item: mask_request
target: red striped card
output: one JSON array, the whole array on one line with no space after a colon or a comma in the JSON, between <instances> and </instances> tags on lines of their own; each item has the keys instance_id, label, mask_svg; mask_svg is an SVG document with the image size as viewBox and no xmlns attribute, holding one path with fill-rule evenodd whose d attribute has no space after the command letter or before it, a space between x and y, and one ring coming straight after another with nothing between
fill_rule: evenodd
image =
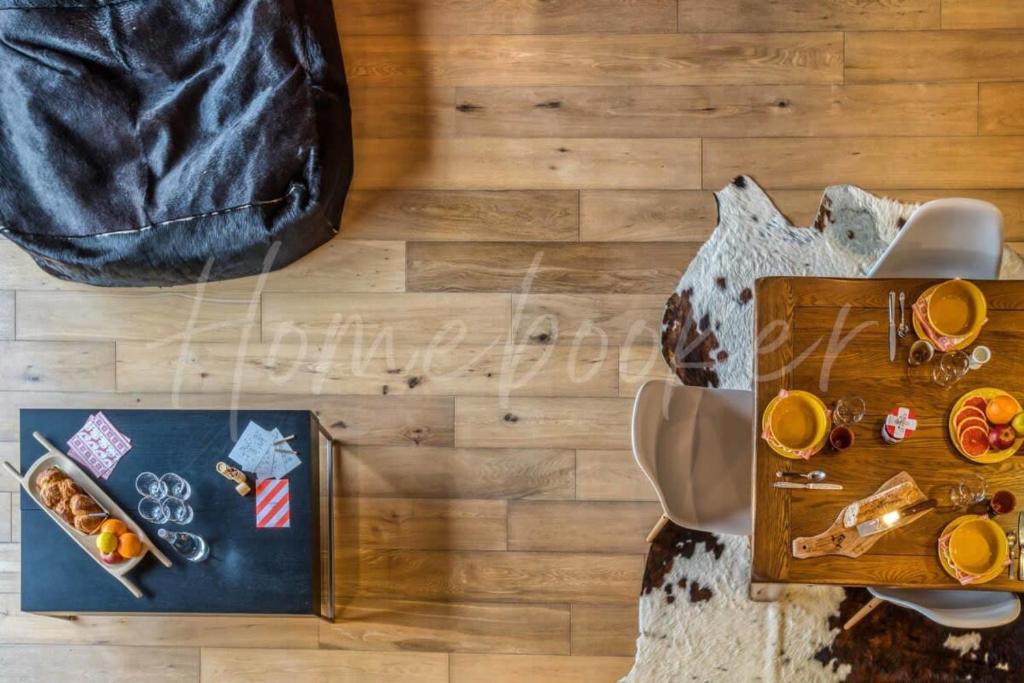
<instances>
[{"instance_id":1,"label":"red striped card","mask_svg":"<svg viewBox=\"0 0 1024 683\"><path fill-rule=\"evenodd\" d=\"M261 528L279 528L290 527L289 484L287 479L266 478L259 481L256 487L256 527Z\"/></svg>"}]
</instances>

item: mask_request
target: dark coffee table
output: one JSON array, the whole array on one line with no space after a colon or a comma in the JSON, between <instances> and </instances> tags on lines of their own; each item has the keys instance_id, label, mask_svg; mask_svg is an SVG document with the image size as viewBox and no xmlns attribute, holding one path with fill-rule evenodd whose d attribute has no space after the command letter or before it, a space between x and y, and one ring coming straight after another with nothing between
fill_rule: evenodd
<instances>
[{"instance_id":1,"label":"dark coffee table","mask_svg":"<svg viewBox=\"0 0 1024 683\"><path fill-rule=\"evenodd\" d=\"M127 613L180 613L313 615L333 620L332 491L334 441L310 411L237 411L103 410L112 423L132 440L132 448L120 461L108 479L96 481L140 525L174 564L166 569L149 553L130 575L145 595L137 599L82 551L23 490L21 494L21 598L23 611L62 615L86 612ZM234 420L238 435L250 420L268 429L279 428L299 454L302 464L288 474L291 512L290 527L274 529L255 527L255 482L249 477L253 492L243 498L234 491L233 484L214 471L216 461L228 461ZM210 543L210 557L200 564L187 561L156 535L159 527L138 516L135 478L142 471L178 473L190 482L193 491L188 502L195 511L193 522L182 527L169 522L164 528L198 533ZM21 469L23 473L45 451L31 435L37 431L66 453L68 440L96 410L21 410Z\"/></svg>"}]
</instances>

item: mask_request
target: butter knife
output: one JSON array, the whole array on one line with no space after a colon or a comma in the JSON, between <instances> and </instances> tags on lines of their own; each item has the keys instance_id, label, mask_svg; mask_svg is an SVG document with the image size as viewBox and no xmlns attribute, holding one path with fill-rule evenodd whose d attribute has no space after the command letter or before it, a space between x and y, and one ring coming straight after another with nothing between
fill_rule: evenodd
<instances>
[{"instance_id":1,"label":"butter knife","mask_svg":"<svg viewBox=\"0 0 1024 683\"><path fill-rule=\"evenodd\" d=\"M1020 512L1018 516L1018 528L1017 539L1016 541L1020 557L1018 561L1019 562L1017 580L1024 580L1024 553L1020 553L1022 545L1021 534L1024 533L1024 512Z\"/></svg>"},{"instance_id":2,"label":"butter knife","mask_svg":"<svg viewBox=\"0 0 1024 683\"><path fill-rule=\"evenodd\" d=\"M896 296L895 291L890 290L888 296L888 316L889 338L889 356L890 362L895 361L896 355L896 347L897 331L895 321L895 314Z\"/></svg>"},{"instance_id":3,"label":"butter knife","mask_svg":"<svg viewBox=\"0 0 1024 683\"><path fill-rule=\"evenodd\" d=\"M793 489L829 490L843 490L842 484L829 483L805 483L782 481L778 481L774 483L774 488Z\"/></svg>"}]
</instances>

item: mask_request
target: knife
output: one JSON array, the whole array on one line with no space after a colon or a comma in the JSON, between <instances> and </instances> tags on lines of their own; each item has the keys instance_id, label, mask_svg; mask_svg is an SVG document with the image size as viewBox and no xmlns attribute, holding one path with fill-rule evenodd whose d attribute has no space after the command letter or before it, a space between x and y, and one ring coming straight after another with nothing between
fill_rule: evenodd
<instances>
[{"instance_id":1,"label":"knife","mask_svg":"<svg viewBox=\"0 0 1024 683\"><path fill-rule=\"evenodd\" d=\"M889 356L890 362L895 361L896 355L896 343L897 333L895 321L895 313L896 295L894 291L890 290L888 296L888 315L889 337Z\"/></svg>"},{"instance_id":2,"label":"knife","mask_svg":"<svg viewBox=\"0 0 1024 683\"><path fill-rule=\"evenodd\" d=\"M1017 543L1019 554L1021 550L1021 540L1020 536L1024 531L1024 512L1020 512L1018 516L1018 530ZM1018 580L1024 580L1024 556L1021 556L1019 560L1018 575Z\"/></svg>"},{"instance_id":3,"label":"knife","mask_svg":"<svg viewBox=\"0 0 1024 683\"><path fill-rule=\"evenodd\" d=\"M774 483L774 488L795 489L830 490L843 490L842 484L828 483L803 483L783 481L778 481Z\"/></svg>"},{"instance_id":4,"label":"knife","mask_svg":"<svg viewBox=\"0 0 1024 683\"><path fill-rule=\"evenodd\" d=\"M857 525L856 530L863 537L868 536L885 531L893 527L899 520L936 507L938 502L934 499L927 499L904 507L898 510L889 512L875 519L867 521Z\"/></svg>"}]
</instances>

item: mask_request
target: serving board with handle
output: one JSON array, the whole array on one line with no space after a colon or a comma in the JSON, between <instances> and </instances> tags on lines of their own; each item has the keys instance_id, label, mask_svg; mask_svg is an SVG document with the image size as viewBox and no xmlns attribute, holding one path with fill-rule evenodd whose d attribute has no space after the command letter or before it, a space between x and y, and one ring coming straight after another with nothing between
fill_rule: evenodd
<instances>
[{"instance_id":1,"label":"serving board with handle","mask_svg":"<svg viewBox=\"0 0 1024 683\"><path fill-rule=\"evenodd\" d=\"M74 461L63 453L38 432L34 432L33 436L48 452L36 460L23 474L8 461L3 463L8 472L17 479L21 486L38 505L46 513L93 559L137 598L141 598L144 594L127 575L142 559L148 551L164 566L171 567L170 559L153 544L141 527L122 510ZM37 473L49 466L57 467L75 483L112 517L119 519L140 539L143 549L141 554L116 564L103 563L93 535L77 530L43 503L35 480Z\"/></svg>"},{"instance_id":2,"label":"serving board with handle","mask_svg":"<svg viewBox=\"0 0 1024 683\"><path fill-rule=\"evenodd\" d=\"M795 538L792 543L792 554L794 558L801 559L831 555L838 555L855 558L865 553L888 532L912 523L931 510L926 510L901 518L887 530L867 536L861 536L856 529L856 525L879 517L887 512L900 509L928 499L907 472L901 472L883 484L874 494L844 507L830 527L816 536ZM851 506L857 506L852 525L848 525L847 512Z\"/></svg>"}]
</instances>

